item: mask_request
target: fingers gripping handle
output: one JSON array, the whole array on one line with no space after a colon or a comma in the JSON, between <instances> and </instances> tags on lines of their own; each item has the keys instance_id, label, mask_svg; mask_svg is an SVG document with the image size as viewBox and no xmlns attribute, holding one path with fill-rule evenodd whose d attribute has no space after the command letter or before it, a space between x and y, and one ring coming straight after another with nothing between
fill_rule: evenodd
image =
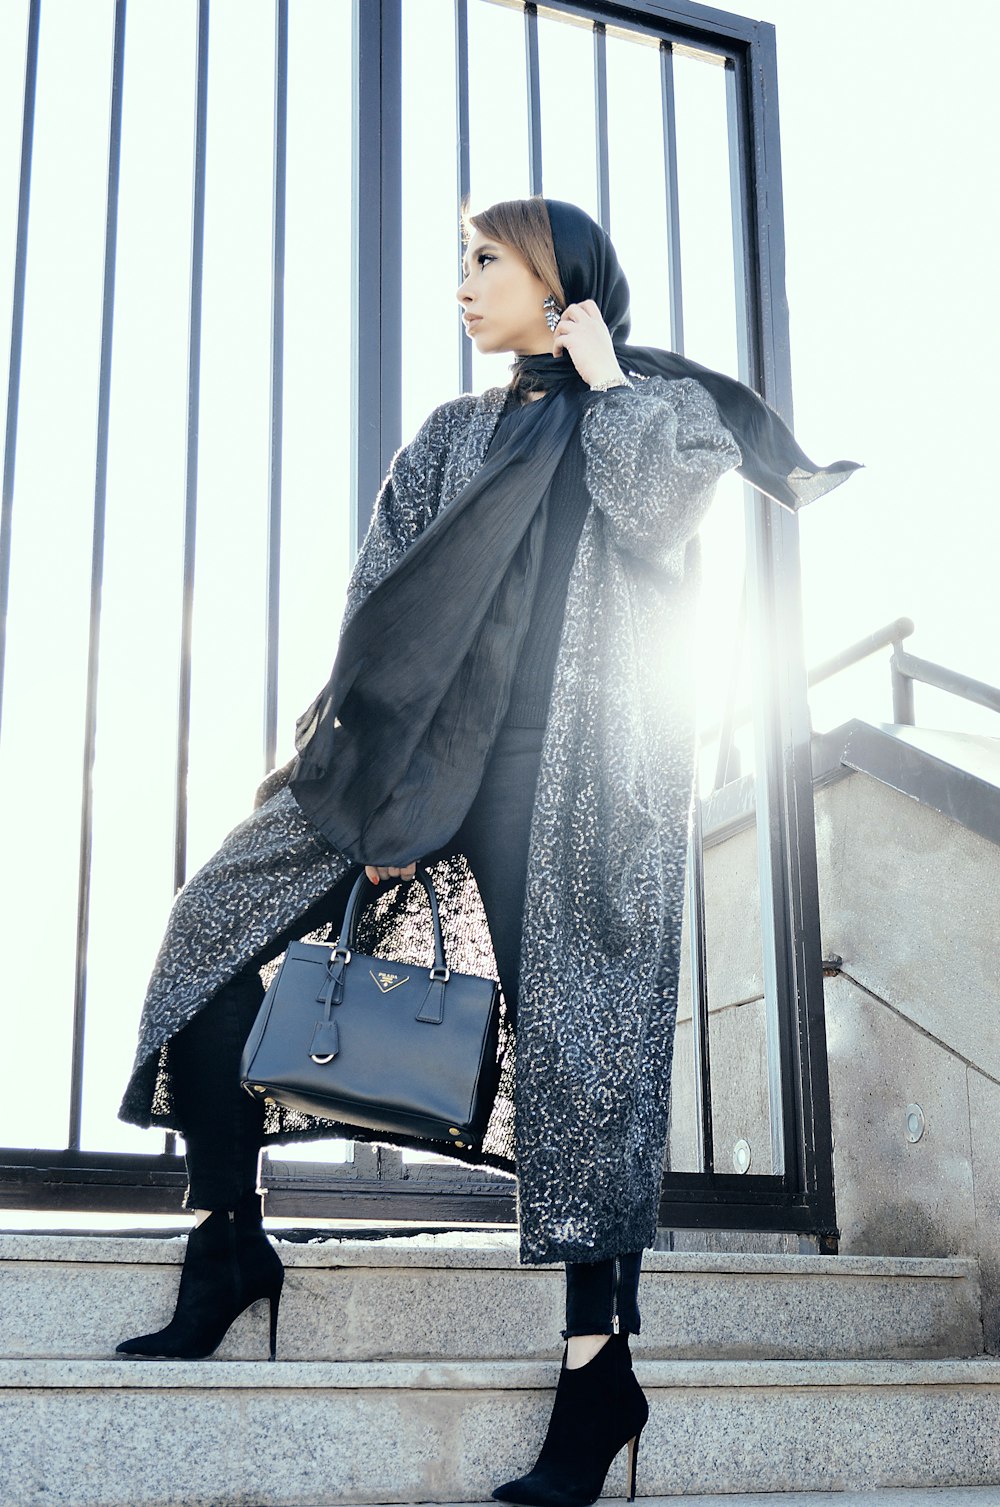
<instances>
[{"instance_id":1,"label":"fingers gripping handle","mask_svg":"<svg viewBox=\"0 0 1000 1507\"><path fill-rule=\"evenodd\" d=\"M434 936L434 970L445 970L446 964L437 898L431 881L425 869L418 863L413 877L420 880L427 894L430 905ZM350 951L356 946L355 928L359 897L362 889L369 886L363 869L355 883L348 900L341 932L341 939L344 947Z\"/></svg>"}]
</instances>

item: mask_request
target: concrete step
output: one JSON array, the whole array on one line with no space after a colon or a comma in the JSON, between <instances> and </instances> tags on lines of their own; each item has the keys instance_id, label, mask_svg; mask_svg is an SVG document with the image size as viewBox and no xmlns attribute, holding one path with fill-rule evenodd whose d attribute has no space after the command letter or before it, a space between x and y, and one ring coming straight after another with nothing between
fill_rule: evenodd
<instances>
[{"instance_id":1,"label":"concrete step","mask_svg":"<svg viewBox=\"0 0 1000 1507\"><path fill-rule=\"evenodd\" d=\"M786 1360L973 1358L983 1352L978 1267L970 1260L645 1252L640 1282L641 1334L633 1340L633 1355L651 1360L776 1359ZM442 1243L439 1237L398 1237L365 1241L329 1237L308 1243L276 1242L287 1274L279 1314L278 1356L285 1361L549 1360L560 1353L565 1315L563 1265L518 1266L515 1241L493 1236L488 1243ZM0 1357L107 1359L120 1339L164 1326L173 1312L185 1238L0 1234ZM253 1360L266 1355L266 1303L257 1304L236 1322L217 1353L218 1360Z\"/></svg>"},{"instance_id":2,"label":"concrete step","mask_svg":"<svg viewBox=\"0 0 1000 1507\"><path fill-rule=\"evenodd\" d=\"M34 1507L55 1502L91 1507L317 1507L324 1503L450 1503L489 1500L494 1485L531 1467L544 1435L558 1373L557 1361L315 1362L177 1362L122 1360L7 1360L0 1362L0 1437L4 1438L4 1507ZM965 1485L992 1487L1000 1501L1000 1361L637 1361L636 1374L650 1401L651 1417L639 1443L638 1486L643 1497L794 1491L848 1492L888 1487L919 1489ZM626 1452L620 1451L605 1483L608 1497L624 1496Z\"/></svg>"},{"instance_id":3,"label":"concrete step","mask_svg":"<svg viewBox=\"0 0 1000 1507\"><path fill-rule=\"evenodd\" d=\"M657 1497L642 1497L644 1507L999 1507L997 1488L957 1487L926 1490L896 1489L856 1492L815 1492L767 1493ZM478 1507L472 1503L449 1503L437 1507ZM609 1502L615 1499L601 1497L600 1502Z\"/></svg>"},{"instance_id":4,"label":"concrete step","mask_svg":"<svg viewBox=\"0 0 1000 1507\"><path fill-rule=\"evenodd\" d=\"M642 1497L643 1507L998 1507L999 1498L996 1487L955 1487L924 1490L908 1488L902 1490L890 1489L872 1491L767 1493L655 1497ZM478 1503L460 1503L438 1504L438 1507L478 1507ZM601 1497L600 1502L609 1502L615 1499Z\"/></svg>"}]
</instances>

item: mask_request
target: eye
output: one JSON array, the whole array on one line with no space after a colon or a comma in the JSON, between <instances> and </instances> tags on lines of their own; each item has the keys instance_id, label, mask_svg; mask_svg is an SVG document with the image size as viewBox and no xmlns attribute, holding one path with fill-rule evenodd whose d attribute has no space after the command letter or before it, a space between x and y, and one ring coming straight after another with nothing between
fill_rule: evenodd
<instances>
[{"instance_id":1,"label":"eye","mask_svg":"<svg viewBox=\"0 0 1000 1507\"><path fill-rule=\"evenodd\" d=\"M476 255L475 260L477 264L481 267L484 261L484 260L491 261L496 259L495 255L485 252L481 252Z\"/></svg>"}]
</instances>

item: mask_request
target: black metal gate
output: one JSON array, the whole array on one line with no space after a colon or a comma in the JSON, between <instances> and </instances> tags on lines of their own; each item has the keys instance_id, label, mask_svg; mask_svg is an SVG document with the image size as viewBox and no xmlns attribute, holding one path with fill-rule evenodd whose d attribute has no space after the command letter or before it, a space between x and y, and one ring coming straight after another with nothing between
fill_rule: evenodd
<instances>
[{"instance_id":1,"label":"black metal gate","mask_svg":"<svg viewBox=\"0 0 1000 1507\"><path fill-rule=\"evenodd\" d=\"M713 1137L700 798L687 870L697 1166L664 1174L660 1222L666 1228L794 1232L815 1237L821 1249L837 1249L815 847L810 730L800 616L798 519L745 485L746 579L743 611L755 665L757 864L760 884L771 1169L763 1175L721 1171ZM523 26L523 92L528 167L523 191L571 197L546 180L542 51L573 46L575 65L587 57L581 115L592 110L597 216L613 235L614 158L608 136L615 119L609 90L609 49L634 48L629 55L657 68L659 129L662 136L662 204L639 185L651 221L662 216L665 251L660 290L673 349L685 350L677 94L678 65L715 69L723 79L739 371L791 423L774 27L688 2L436 0L438 23L446 10L452 50L457 171L439 192L453 202L455 286L461 280L457 206L471 195L474 100L470 100L470 21ZM403 431L404 81L408 64L405 28L428 16L413 0L355 0L343 5L343 47L351 46L351 554ZM169 1135L160 1155L83 1149L84 1051L86 1041L93 781L107 482L127 0L116 0L111 41L100 375L78 863L72 1046L65 1148L0 1150L0 1204L20 1208L167 1212L176 1209L184 1164ZM515 1219L510 1181L439 1160L407 1164L400 1151L362 1144L342 1164L269 1161L270 1212L306 1218L504 1224ZM209 79L209 0L199 0L192 39L195 105L187 375L183 603L180 639L173 861L175 891L185 878ZM263 773L277 762L279 608L284 397L286 167L288 153L289 25L296 19L294 0L275 0L265 666L263 666ZM25 81L0 528L0 712L2 712L9 593L17 572L15 471L41 0L24 6ZM719 730L716 786L732 777L734 682L728 717ZM472 346L459 327L453 391L472 389ZM7 1077L34 1072L34 1063L7 1060Z\"/></svg>"}]
</instances>

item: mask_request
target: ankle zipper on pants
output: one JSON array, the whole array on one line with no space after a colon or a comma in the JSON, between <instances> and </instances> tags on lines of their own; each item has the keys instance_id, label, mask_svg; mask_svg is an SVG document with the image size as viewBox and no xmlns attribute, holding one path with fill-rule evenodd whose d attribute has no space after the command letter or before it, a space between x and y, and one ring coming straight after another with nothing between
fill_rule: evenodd
<instances>
[{"instance_id":1,"label":"ankle zipper on pants","mask_svg":"<svg viewBox=\"0 0 1000 1507\"><path fill-rule=\"evenodd\" d=\"M619 1323L618 1304L620 1288L621 1272L620 1257L616 1254L614 1258L614 1268L612 1298L612 1319L613 1333L617 1335L619 1331Z\"/></svg>"}]
</instances>

